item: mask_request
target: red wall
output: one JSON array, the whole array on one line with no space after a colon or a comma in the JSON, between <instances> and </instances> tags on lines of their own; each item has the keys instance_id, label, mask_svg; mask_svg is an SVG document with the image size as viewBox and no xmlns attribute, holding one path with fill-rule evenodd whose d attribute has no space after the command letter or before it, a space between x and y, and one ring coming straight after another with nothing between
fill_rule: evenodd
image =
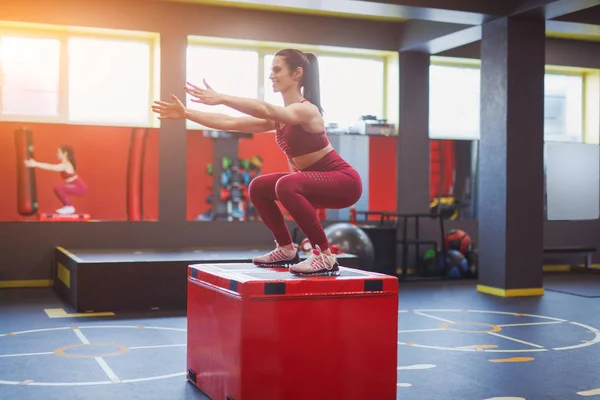
<instances>
[{"instance_id":1,"label":"red wall","mask_svg":"<svg viewBox=\"0 0 600 400\"><path fill-rule=\"evenodd\" d=\"M67 144L75 147L78 174L88 185L88 192L83 198L73 197L73 203L78 212L89 213L94 220L127 221L126 202L127 167L131 128L48 124L29 124L0 122L0 184L2 188L2 200L0 210L0 221L36 220L38 216L24 217L17 213L17 181L14 130L26 127L32 130L35 158L42 162L56 162L56 150L60 145ZM370 137L369 164L369 197L369 210L395 211L396 207L396 177L397 137ZM202 131L188 131L187 146L187 220L193 220L211 207L205 200L211 192L212 178L206 172L206 165L212 162L212 139L203 137ZM286 158L276 145L274 133L255 134L253 139L239 140L239 157L247 159L258 154L263 160L262 174L289 170ZM158 129L151 129L147 140L144 167L143 201L145 220L158 220ZM61 206L53 191L53 186L62 182L58 173L36 169L37 192L40 212L50 213ZM437 168L436 159L432 157L432 183ZM448 154L444 159L452 165L453 160ZM447 165L446 172L453 169L451 165ZM432 140L432 153L436 146Z\"/></svg>"},{"instance_id":2,"label":"red wall","mask_svg":"<svg viewBox=\"0 0 600 400\"><path fill-rule=\"evenodd\" d=\"M211 193L212 177L206 173L206 165L213 162L212 139L203 137L203 131L190 130L187 135L187 220L194 220L201 214L209 210L212 206L206 203L206 199ZM277 146L274 133L260 133L249 139L240 139L239 144L239 159L249 159L255 155L259 155L263 160L261 174L266 174L274 172L284 172L289 170L286 158Z\"/></svg>"},{"instance_id":3,"label":"red wall","mask_svg":"<svg viewBox=\"0 0 600 400\"><path fill-rule=\"evenodd\" d=\"M449 196L453 194L454 181L455 177L455 157L454 142L451 140L430 140L430 158L431 162L430 171L430 201L439 196ZM440 179L443 179L442 186L440 190ZM443 177L442 176L442 161L443 163Z\"/></svg>"},{"instance_id":4,"label":"red wall","mask_svg":"<svg viewBox=\"0 0 600 400\"><path fill-rule=\"evenodd\" d=\"M369 140L369 211L388 211L395 212L397 207L397 137L371 136ZM377 219L380 217L372 216L368 219Z\"/></svg>"},{"instance_id":5,"label":"red wall","mask_svg":"<svg viewBox=\"0 0 600 400\"><path fill-rule=\"evenodd\" d=\"M25 127L32 130L35 160L42 162L55 163L57 148L62 145L70 145L74 147L78 175L88 184L88 193L82 197L72 197L73 204L78 212L90 214L93 220L121 221L127 220L126 201L127 170L130 139L132 128L114 127L22 123L2 122L0 126L0 185L2 189L2 198L0 210L0 221L13 221L38 220L38 216L23 217L17 213L17 176L14 131ZM143 198L144 220L158 220L158 129L151 129L147 140L144 167ZM58 173L36 169L37 195L40 213L52 213L61 206L53 191L54 186L63 182Z\"/></svg>"}]
</instances>

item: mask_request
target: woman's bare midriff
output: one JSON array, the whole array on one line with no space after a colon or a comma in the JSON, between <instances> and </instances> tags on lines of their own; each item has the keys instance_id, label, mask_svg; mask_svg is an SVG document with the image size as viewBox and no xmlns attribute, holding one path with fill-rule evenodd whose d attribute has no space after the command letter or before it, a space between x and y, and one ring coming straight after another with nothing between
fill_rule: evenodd
<instances>
[{"instance_id":1,"label":"woman's bare midriff","mask_svg":"<svg viewBox=\"0 0 600 400\"><path fill-rule=\"evenodd\" d=\"M301 171L320 161L323 157L333 150L331 143L328 146L322 149L315 152L300 156L292 158L288 158L291 165L300 171Z\"/></svg>"}]
</instances>

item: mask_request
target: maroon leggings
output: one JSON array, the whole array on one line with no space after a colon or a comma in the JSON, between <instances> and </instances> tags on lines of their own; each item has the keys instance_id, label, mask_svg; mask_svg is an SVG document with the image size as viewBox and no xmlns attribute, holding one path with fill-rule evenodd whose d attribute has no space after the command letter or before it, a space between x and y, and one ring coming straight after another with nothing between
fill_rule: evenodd
<instances>
[{"instance_id":1,"label":"maroon leggings","mask_svg":"<svg viewBox=\"0 0 600 400\"><path fill-rule=\"evenodd\" d=\"M72 182L60 185L54 186L54 191L56 195L64 206L68 206L72 205L70 201L69 196L82 196L86 194L87 190L87 186L85 182L80 178L78 178Z\"/></svg>"},{"instance_id":2,"label":"maroon leggings","mask_svg":"<svg viewBox=\"0 0 600 400\"><path fill-rule=\"evenodd\" d=\"M277 199L281 204L287 210L308 239L313 247L317 245L323 250L329 249L329 244L322 226L317 215L316 208L342 209L354 205L360 198L362 194L362 181L357 171L344 160L333 150L320 160L302 172L290 173L275 173L259 176L252 180L249 187L249 197L257 212L280 246L291 244L292 240L281 210L276 203Z\"/></svg>"}]
</instances>

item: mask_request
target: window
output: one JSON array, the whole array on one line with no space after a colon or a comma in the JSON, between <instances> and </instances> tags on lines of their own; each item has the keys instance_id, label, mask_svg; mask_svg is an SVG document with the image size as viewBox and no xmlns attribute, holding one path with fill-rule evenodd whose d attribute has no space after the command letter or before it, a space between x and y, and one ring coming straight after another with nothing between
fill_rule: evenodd
<instances>
[{"instance_id":1,"label":"window","mask_svg":"<svg viewBox=\"0 0 600 400\"><path fill-rule=\"evenodd\" d=\"M379 118L384 118L384 64L383 60L360 58L325 56L318 57L320 70L321 94L322 105L325 112L325 120L329 123L337 123L342 128L353 125L364 115L373 115Z\"/></svg>"},{"instance_id":2,"label":"window","mask_svg":"<svg viewBox=\"0 0 600 400\"><path fill-rule=\"evenodd\" d=\"M241 97L257 98L258 88L259 55L257 51L190 45L187 50L187 81L202 87L204 78L215 91ZM192 109L214 112L234 116L239 116L244 114L222 105L214 106L209 106L193 102L192 103L188 94L187 99L187 106ZM188 128L202 129L203 127L187 120Z\"/></svg>"},{"instance_id":3,"label":"window","mask_svg":"<svg viewBox=\"0 0 600 400\"><path fill-rule=\"evenodd\" d=\"M475 140L479 139L480 125L480 68L471 68L430 65L429 131L431 139L452 139Z\"/></svg>"},{"instance_id":4,"label":"window","mask_svg":"<svg viewBox=\"0 0 600 400\"><path fill-rule=\"evenodd\" d=\"M39 24L35 26L0 22L0 121L7 121L73 124L128 126L147 127L159 123L150 107L154 98L158 75L155 66L157 59L158 34L143 32L128 32L96 29L92 32L84 28L65 27Z\"/></svg>"},{"instance_id":5,"label":"window","mask_svg":"<svg viewBox=\"0 0 600 400\"><path fill-rule=\"evenodd\" d=\"M373 115L379 118L385 118L384 101L384 84L385 80L383 59L358 58L322 55L317 55L319 65L321 100L325 121L329 124L337 124L343 129L353 126L364 115ZM284 105L279 93L273 93L270 80L268 79L274 55L265 55L264 60L265 75L264 80L264 100L277 105Z\"/></svg>"},{"instance_id":6,"label":"window","mask_svg":"<svg viewBox=\"0 0 600 400\"><path fill-rule=\"evenodd\" d=\"M583 115L583 78L579 75L545 74L544 131L546 141L570 141L581 142L583 139L582 131Z\"/></svg>"},{"instance_id":7,"label":"window","mask_svg":"<svg viewBox=\"0 0 600 400\"><path fill-rule=\"evenodd\" d=\"M149 42L73 37L68 40L69 68L69 118L72 122L129 124L146 125L150 117L150 105L151 51Z\"/></svg>"},{"instance_id":8,"label":"window","mask_svg":"<svg viewBox=\"0 0 600 400\"><path fill-rule=\"evenodd\" d=\"M34 116L59 117L60 40L54 39L0 36L0 45L1 91L2 95L1 110L1 115L24 116Z\"/></svg>"},{"instance_id":9,"label":"window","mask_svg":"<svg viewBox=\"0 0 600 400\"><path fill-rule=\"evenodd\" d=\"M430 110L429 119L430 139L453 139L476 140L480 138L480 68L433 65L430 68ZM583 75L572 75L549 73L545 75L544 114L544 133L545 141L568 141L581 142L583 138Z\"/></svg>"}]
</instances>

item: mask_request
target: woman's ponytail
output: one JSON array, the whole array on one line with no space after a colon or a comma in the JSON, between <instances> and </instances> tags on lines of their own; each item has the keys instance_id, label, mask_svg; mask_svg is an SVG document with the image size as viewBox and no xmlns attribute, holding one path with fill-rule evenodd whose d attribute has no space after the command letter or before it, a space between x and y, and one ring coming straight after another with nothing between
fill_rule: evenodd
<instances>
[{"instance_id":1,"label":"woman's ponytail","mask_svg":"<svg viewBox=\"0 0 600 400\"><path fill-rule=\"evenodd\" d=\"M308 101L316 106L319 110L322 115L323 111L320 96L320 83L319 66L317 57L312 53L305 53L309 63L308 71L304 71L303 88L303 95Z\"/></svg>"}]
</instances>

